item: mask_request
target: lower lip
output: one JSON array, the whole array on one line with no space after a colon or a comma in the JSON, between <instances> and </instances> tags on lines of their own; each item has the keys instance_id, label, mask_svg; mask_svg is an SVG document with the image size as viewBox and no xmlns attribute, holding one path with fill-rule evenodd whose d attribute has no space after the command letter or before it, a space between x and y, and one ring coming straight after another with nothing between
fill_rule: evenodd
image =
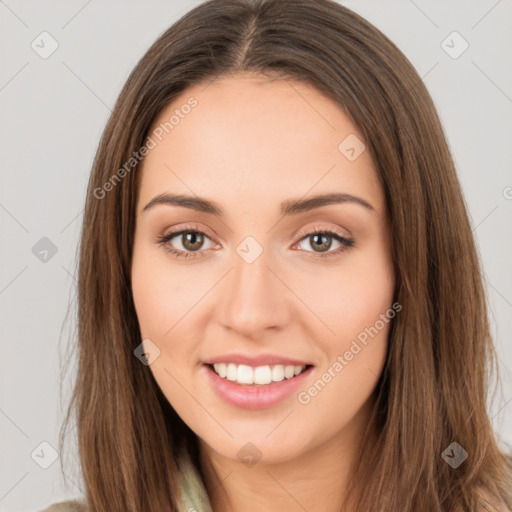
<instances>
[{"instance_id":1,"label":"lower lip","mask_svg":"<svg viewBox=\"0 0 512 512\"><path fill-rule=\"evenodd\" d=\"M304 382L308 377L314 367L310 367L305 370L295 377L278 382L273 382L266 385L244 385L222 378L211 368L207 365L203 366L214 389L220 397L230 404L243 409L264 409L275 405L283 401L295 392Z\"/></svg>"}]
</instances>

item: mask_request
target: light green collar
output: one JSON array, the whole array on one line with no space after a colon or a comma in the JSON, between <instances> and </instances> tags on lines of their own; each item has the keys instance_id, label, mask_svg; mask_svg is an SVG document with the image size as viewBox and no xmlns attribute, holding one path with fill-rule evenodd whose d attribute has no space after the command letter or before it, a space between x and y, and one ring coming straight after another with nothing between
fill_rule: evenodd
<instances>
[{"instance_id":1,"label":"light green collar","mask_svg":"<svg viewBox=\"0 0 512 512\"><path fill-rule=\"evenodd\" d=\"M181 498L183 512L212 512L211 506L207 492L201 477L193 463L187 450L182 450L179 461L182 497Z\"/></svg>"}]
</instances>

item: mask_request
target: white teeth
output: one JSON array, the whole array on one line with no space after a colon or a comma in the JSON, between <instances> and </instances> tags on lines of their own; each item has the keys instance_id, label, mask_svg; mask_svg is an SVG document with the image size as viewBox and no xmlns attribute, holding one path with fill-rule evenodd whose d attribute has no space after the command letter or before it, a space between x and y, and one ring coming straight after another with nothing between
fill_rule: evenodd
<instances>
[{"instance_id":1,"label":"white teeth","mask_svg":"<svg viewBox=\"0 0 512 512\"><path fill-rule=\"evenodd\" d=\"M307 367L305 366L283 365L279 365L252 367L248 365L238 365L231 363L215 363L213 366L216 373L221 377L242 384L256 384L263 385L288 379L298 375Z\"/></svg>"},{"instance_id":2,"label":"white teeth","mask_svg":"<svg viewBox=\"0 0 512 512\"><path fill-rule=\"evenodd\" d=\"M295 367L293 366L286 366L284 369L284 375L287 379L291 378L295 375L294 370Z\"/></svg>"},{"instance_id":3,"label":"white teeth","mask_svg":"<svg viewBox=\"0 0 512 512\"><path fill-rule=\"evenodd\" d=\"M227 379L232 381L236 381L237 377L237 369L236 365L232 364L228 364L227 367Z\"/></svg>"},{"instance_id":4,"label":"white teeth","mask_svg":"<svg viewBox=\"0 0 512 512\"><path fill-rule=\"evenodd\" d=\"M269 384L272 380L272 374L270 366L261 366L257 367L253 370L254 376L254 383L259 384Z\"/></svg>"},{"instance_id":5,"label":"white teeth","mask_svg":"<svg viewBox=\"0 0 512 512\"><path fill-rule=\"evenodd\" d=\"M227 374L227 365L223 363L218 364L214 365L215 369L215 370L221 377L226 378Z\"/></svg>"},{"instance_id":6,"label":"white teeth","mask_svg":"<svg viewBox=\"0 0 512 512\"><path fill-rule=\"evenodd\" d=\"M239 365L237 369L237 376L236 381L243 384L253 384L254 380L254 378L253 371L251 367L246 365Z\"/></svg>"},{"instance_id":7,"label":"white teeth","mask_svg":"<svg viewBox=\"0 0 512 512\"><path fill-rule=\"evenodd\" d=\"M276 365L272 367L271 377L272 381L279 382L277 381L282 381L284 378L284 366L282 365Z\"/></svg>"}]
</instances>

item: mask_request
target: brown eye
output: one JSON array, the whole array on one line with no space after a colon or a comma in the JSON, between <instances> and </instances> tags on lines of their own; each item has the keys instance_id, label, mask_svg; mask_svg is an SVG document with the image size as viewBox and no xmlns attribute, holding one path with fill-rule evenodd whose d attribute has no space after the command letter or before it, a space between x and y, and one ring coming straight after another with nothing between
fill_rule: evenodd
<instances>
[{"instance_id":1,"label":"brown eye","mask_svg":"<svg viewBox=\"0 0 512 512\"><path fill-rule=\"evenodd\" d=\"M204 237L202 233L196 232L184 232L179 235L182 236L182 243L183 247L187 250L194 251L200 249L204 242Z\"/></svg>"},{"instance_id":2,"label":"brown eye","mask_svg":"<svg viewBox=\"0 0 512 512\"><path fill-rule=\"evenodd\" d=\"M314 234L309 237L310 242L311 246L317 249L321 252L325 252L331 247L332 243L332 238L327 235L323 234Z\"/></svg>"},{"instance_id":3,"label":"brown eye","mask_svg":"<svg viewBox=\"0 0 512 512\"><path fill-rule=\"evenodd\" d=\"M204 233L195 229L186 229L169 233L159 237L158 236L157 243L161 245L170 253L179 258L191 258L200 257L205 245L205 241L210 240L212 246L206 248L211 248L214 244L208 236Z\"/></svg>"},{"instance_id":4,"label":"brown eye","mask_svg":"<svg viewBox=\"0 0 512 512\"><path fill-rule=\"evenodd\" d=\"M335 256L346 250L354 245L354 241L351 239L343 236L337 232L326 229L317 228L308 233L301 232L302 238L298 241L299 249L309 254L307 255L323 257ZM333 238L339 245L339 250L329 251L333 242ZM300 244L304 243L305 241L312 249L311 251L306 248L300 247Z\"/></svg>"}]
</instances>

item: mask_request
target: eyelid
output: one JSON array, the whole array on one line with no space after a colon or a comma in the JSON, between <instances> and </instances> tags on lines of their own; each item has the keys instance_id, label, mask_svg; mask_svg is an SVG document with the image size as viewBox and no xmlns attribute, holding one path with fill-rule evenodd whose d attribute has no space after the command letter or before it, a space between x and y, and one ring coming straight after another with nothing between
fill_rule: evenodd
<instances>
[{"instance_id":1,"label":"eyelid","mask_svg":"<svg viewBox=\"0 0 512 512\"><path fill-rule=\"evenodd\" d=\"M305 239L315 234L319 233L326 234L332 238L338 239L337 241L344 246L334 251L328 251L324 253L318 253L314 251L301 251L310 257L317 258L336 256L355 245L352 237L341 232L338 228L317 225L310 228L302 228L295 235L296 240L291 247L295 246ZM206 231L190 223L169 231L165 230L163 234L157 237L155 242L165 247L167 251L173 254L178 258L202 258L201 254L209 250L217 250L215 249L201 249L197 251L184 251L166 246L170 239L188 232L195 232L203 235L215 243L215 237L210 236Z\"/></svg>"},{"instance_id":2,"label":"eyelid","mask_svg":"<svg viewBox=\"0 0 512 512\"><path fill-rule=\"evenodd\" d=\"M192 224L186 224L184 225L180 225L179 228L167 229L162 233L163 234L157 238L160 239L172 235L177 235L183 232L198 232L207 236L208 238L213 239L214 237L209 234L209 230L201 228L196 225Z\"/></svg>"},{"instance_id":3,"label":"eyelid","mask_svg":"<svg viewBox=\"0 0 512 512\"><path fill-rule=\"evenodd\" d=\"M307 228L302 228L295 234L294 238L297 238L294 245L305 237L315 233L333 232L342 238L349 240L353 239L349 233L344 233L336 227L332 227L322 226L317 224L317 225ZM158 238L160 239L169 235L176 235L184 231L196 231L206 235L211 239L216 238L205 230L192 223L193 224L186 224L170 231L164 230L163 234Z\"/></svg>"},{"instance_id":4,"label":"eyelid","mask_svg":"<svg viewBox=\"0 0 512 512\"><path fill-rule=\"evenodd\" d=\"M294 245L305 237L310 236L316 233L335 233L341 238L348 240L352 240L351 235L347 233L343 233L340 229L335 227L318 225L315 225L311 227L301 228L295 235L299 239L294 244Z\"/></svg>"},{"instance_id":5,"label":"eyelid","mask_svg":"<svg viewBox=\"0 0 512 512\"><path fill-rule=\"evenodd\" d=\"M320 259L335 258L353 247L355 242L352 236L343 234L338 228L329 227L325 227L317 225L308 229L304 228L299 231L296 236L300 238L291 246L293 247L312 236L316 234L325 234L329 237L336 240L341 246L337 249L333 251L329 250L325 252L319 252L302 250L301 252L307 257L316 260Z\"/></svg>"},{"instance_id":6,"label":"eyelid","mask_svg":"<svg viewBox=\"0 0 512 512\"><path fill-rule=\"evenodd\" d=\"M194 256L198 253L206 252L208 250L216 250L214 249L202 249L195 252L193 251L183 251L179 249L172 248L167 245L172 238L177 237L186 233L190 233L192 232L201 234L210 240L215 244L220 245L215 241L215 237L210 236L207 229L200 228L192 224L186 224L170 230L164 230L162 234L157 236L155 240L155 243L162 245L167 251L176 255L180 254L184 257L191 257L193 258L201 256Z\"/></svg>"}]
</instances>

